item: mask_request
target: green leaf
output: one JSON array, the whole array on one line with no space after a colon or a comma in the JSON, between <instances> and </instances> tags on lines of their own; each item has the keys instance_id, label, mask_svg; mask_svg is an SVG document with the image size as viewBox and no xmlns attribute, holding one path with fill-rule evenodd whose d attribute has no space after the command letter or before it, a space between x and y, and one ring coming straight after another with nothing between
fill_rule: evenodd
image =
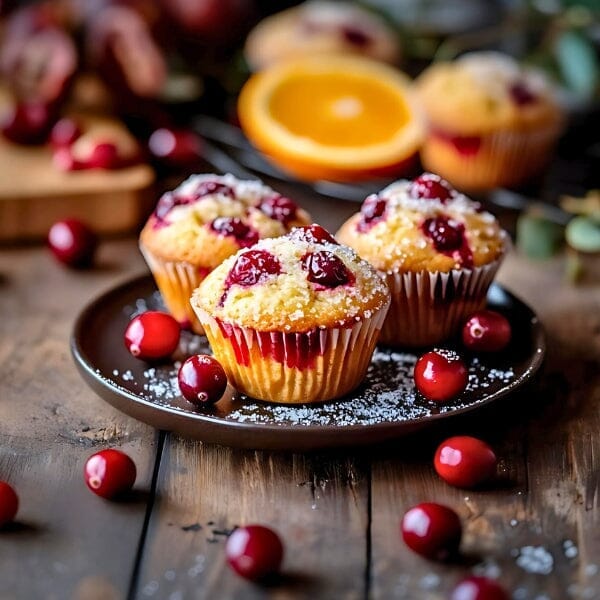
<instances>
[{"instance_id":1,"label":"green leaf","mask_svg":"<svg viewBox=\"0 0 600 600\"><path fill-rule=\"evenodd\" d=\"M600 66L591 41L579 31L569 30L561 33L555 41L554 51L561 75L567 86L578 96L585 101L593 97L600 81Z\"/></svg>"}]
</instances>

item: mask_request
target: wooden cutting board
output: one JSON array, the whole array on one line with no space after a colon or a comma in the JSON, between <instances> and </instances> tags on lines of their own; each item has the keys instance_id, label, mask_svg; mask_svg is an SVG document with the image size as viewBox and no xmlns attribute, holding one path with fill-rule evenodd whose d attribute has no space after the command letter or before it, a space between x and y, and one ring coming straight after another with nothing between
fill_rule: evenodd
<instances>
[{"instance_id":1,"label":"wooden cutting board","mask_svg":"<svg viewBox=\"0 0 600 600\"><path fill-rule=\"evenodd\" d=\"M111 170L95 169L67 172L59 171L52 163L52 149L48 146L25 146L14 144L0 136L0 242L43 238L54 221L68 217L75 217L84 220L99 233L121 233L135 230L150 210L153 199L151 192L154 176L153 169L145 163L121 169ZM107 117L86 117L85 127L106 126ZM120 128L126 133L123 125L111 119L110 126Z\"/></svg>"}]
</instances>

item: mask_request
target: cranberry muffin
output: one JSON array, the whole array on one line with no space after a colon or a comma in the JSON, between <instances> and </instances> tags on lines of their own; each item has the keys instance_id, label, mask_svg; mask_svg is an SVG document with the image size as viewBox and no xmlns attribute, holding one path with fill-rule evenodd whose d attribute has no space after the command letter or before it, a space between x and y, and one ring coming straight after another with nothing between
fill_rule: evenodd
<instances>
[{"instance_id":1,"label":"cranberry muffin","mask_svg":"<svg viewBox=\"0 0 600 600\"><path fill-rule=\"evenodd\" d=\"M485 305L487 291L507 249L509 239L493 215L482 210L479 204L453 189L447 182L436 175L426 173L412 181L400 180L364 200L360 211L343 224L337 235L340 241L355 249L361 257L369 261L387 281L392 297L391 306L380 337L382 343L399 347L419 347L439 343L456 333L467 316Z\"/></svg>"},{"instance_id":2,"label":"cranberry muffin","mask_svg":"<svg viewBox=\"0 0 600 600\"><path fill-rule=\"evenodd\" d=\"M241 248L250 247L261 238L281 236L295 226L310 223L310 216L292 201L258 181L242 181L229 174L223 176L205 174L192 176L175 189L164 194L141 232L139 243L141 251L155 279L167 308L180 323L198 333L203 331L189 302L193 291L210 271Z\"/></svg>"},{"instance_id":3,"label":"cranberry muffin","mask_svg":"<svg viewBox=\"0 0 600 600\"><path fill-rule=\"evenodd\" d=\"M318 402L340 397L357 387L364 378L389 305L389 290L375 269L348 247L338 244L330 234L318 225L295 229L284 237L262 240L250 248L240 250L208 275L193 295L191 302L205 331L215 356L223 366L231 382L241 391L255 398L288 404Z\"/></svg>"},{"instance_id":4,"label":"cranberry muffin","mask_svg":"<svg viewBox=\"0 0 600 600\"><path fill-rule=\"evenodd\" d=\"M547 162L563 127L564 115L556 92L550 82L541 71L521 66L511 57L495 52L471 52L454 61L435 63L424 71L416 82L417 93L428 124L429 133L421 150L421 160L426 169L437 173L462 190L485 190L493 187L518 185L537 174Z\"/></svg>"}]
</instances>

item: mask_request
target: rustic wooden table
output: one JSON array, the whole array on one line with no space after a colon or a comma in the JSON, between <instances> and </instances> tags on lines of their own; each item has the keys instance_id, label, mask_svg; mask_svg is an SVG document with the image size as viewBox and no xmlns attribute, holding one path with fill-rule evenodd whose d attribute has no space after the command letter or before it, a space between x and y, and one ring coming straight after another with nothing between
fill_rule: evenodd
<instances>
[{"instance_id":1,"label":"rustic wooden table","mask_svg":"<svg viewBox=\"0 0 600 600\"><path fill-rule=\"evenodd\" d=\"M563 281L563 257L536 264L512 253L498 277L505 286L535 309L547 329L548 356L538 382L490 409L459 420L448 427L375 448L313 454L289 454L239 450L205 444L155 430L120 413L97 397L78 376L68 348L74 319L84 304L101 292L146 270L133 238L103 241L94 270L75 272L59 266L42 246L0 248L0 477L14 485L22 500L17 522L0 532L0 599L209 598L446 598L453 585L468 572L498 577L516 600L600 599L600 285L573 287ZM427 561L407 550L399 535L399 519L409 506L429 499L455 507L464 522L463 560L448 566ZM228 530L245 522L263 522L279 530L287 549L282 579L267 588L248 583L231 572L224 561L224 544ZM444 435L470 432L489 440L501 458L499 481L483 490L465 491L450 487L437 477L432 467L432 452ZM105 501L91 494L82 481L83 462L92 452L105 447L120 447L131 455L139 468L134 494L122 502ZM324 225L334 230L357 205L307 198L307 206Z\"/></svg>"}]
</instances>

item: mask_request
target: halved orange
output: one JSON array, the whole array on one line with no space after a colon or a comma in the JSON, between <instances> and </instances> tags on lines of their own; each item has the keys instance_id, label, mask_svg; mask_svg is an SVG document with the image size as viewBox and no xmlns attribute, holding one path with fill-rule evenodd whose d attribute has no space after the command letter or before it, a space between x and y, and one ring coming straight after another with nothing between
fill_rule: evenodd
<instances>
[{"instance_id":1,"label":"halved orange","mask_svg":"<svg viewBox=\"0 0 600 600\"><path fill-rule=\"evenodd\" d=\"M385 64L360 57L332 55L321 55L279 63L252 76L242 88L238 101L239 121L248 139L269 159L283 170L301 179L318 180L351 181L375 177L401 175L412 164L423 139L423 126L413 102L410 79L401 72Z\"/></svg>"}]
</instances>

